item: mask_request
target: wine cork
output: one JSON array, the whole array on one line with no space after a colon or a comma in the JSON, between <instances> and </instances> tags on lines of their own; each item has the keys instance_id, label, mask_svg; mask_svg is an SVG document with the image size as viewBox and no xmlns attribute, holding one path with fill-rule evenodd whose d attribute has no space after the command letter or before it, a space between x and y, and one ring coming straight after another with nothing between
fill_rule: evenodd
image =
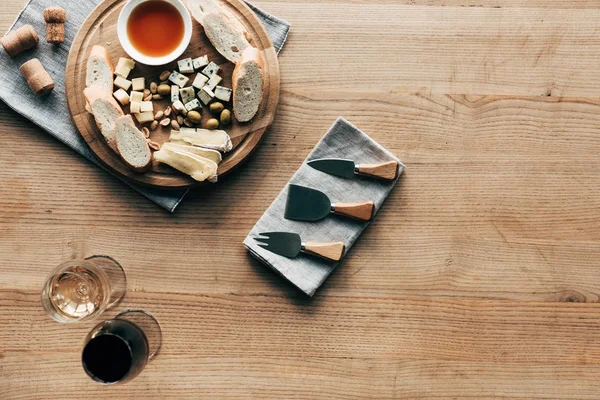
<instances>
[{"instance_id":1,"label":"wine cork","mask_svg":"<svg viewBox=\"0 0 600 400\"><path fill-rule=\"evenodd\" d=\"M26 80L30 88L34 91L36 95L41 96L48 94L54 89L54 82L42 65L38 58L34 58L22 64L19 70Z\"/></svg>"},{"instance_id":2,"label":"wine cork","mask_svg":"<svg viewBox=\"0 0 600 400\"><path fill-rule=\"evenodd\" d=\"M64 42L64 24L66 20L66 12L63 8L57 7L49 7L44 10L44 18L46 22L46 39L48 43L60 43Z\"/></svg>"},{"instance_id":3,"label":"wine cork","mask_svg":"<svg viewBox=\"0 0 600 400\"><path fill-rule=\"evenodd\" d=\"M37 45L39 40L38 36L34 29L31 25L25 25L8 34L0 39L0 42L8 54L13 57L20 53Z\"/></svg>"}]
</instances>

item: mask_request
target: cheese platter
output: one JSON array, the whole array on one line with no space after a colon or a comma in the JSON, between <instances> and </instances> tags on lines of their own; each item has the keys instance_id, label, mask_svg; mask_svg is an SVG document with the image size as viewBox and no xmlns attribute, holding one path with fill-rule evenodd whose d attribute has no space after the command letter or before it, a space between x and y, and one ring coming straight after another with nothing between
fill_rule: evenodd
<instances>
[{"instance_id":1,"label":"cheese platter","mask_svg":"<svg viewBox=\"0 0 600 400\"><path fill-rule=\"evenodd\" d=\"M67 61L65 86L70 113L78 130L98 159L115 174L145 186L172 189L188 188L220 179L241 164L256 147L266 130L273 122L279 99L279 67L276 52L266 30L258 18L242 0L156 0L105 0L89 15L75 37ZM123 27L124 14L131 22L139 6L150 6L153 2L171 4L189 13L182 26L182 38L169 56L136 53L144 47L130 38L132 31ZM235 34L244 33L237 39L232 39L219 23L229 21ZM143 20L136 20L136 30L145 25ZM147 34L160 42L162 36ZM124 31L129 35L127 41L123 39ZM184 39L190 32L189 45Z\"/></svg>"}]
</instances>

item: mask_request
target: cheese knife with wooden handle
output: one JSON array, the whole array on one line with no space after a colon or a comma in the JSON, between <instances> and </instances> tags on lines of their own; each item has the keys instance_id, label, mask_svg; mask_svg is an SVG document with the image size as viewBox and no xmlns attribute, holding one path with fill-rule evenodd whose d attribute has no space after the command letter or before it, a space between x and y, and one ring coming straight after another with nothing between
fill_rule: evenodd
<instances>
[{"instance_id":1,"label":"cheese knife with wooden handle","mask_svg":"<svg viewBox=\"0 0 600 400\"><path fill-rule=\"evenodd\" d=\"M397 178L399 169L399 163L396 161L391 161L375 164L355 164L355 162L351 160L329 158L310 160L307 164L318 170L329 174L346 178L351 178L357 175L366 176L384 180L393 180Z\"/></svg>"},{"instance_id":2,"label":"cheese knife with wooden handle","mask_svg":"<svg viewBox=\"0 0 600 400\"><path fill-rule=\"evenodd\" d=\"M339 261L343 255L345 247L344 243L340 242L321 243L315 242L302 242L301 238L297 233L283 232L267 232L263 233L259 233L259 237L254 238L259 244L257 245L276 254L290 258L294 258L303 252L304 253L313 255L333 261Z\"/></svg>"}]
</instances>

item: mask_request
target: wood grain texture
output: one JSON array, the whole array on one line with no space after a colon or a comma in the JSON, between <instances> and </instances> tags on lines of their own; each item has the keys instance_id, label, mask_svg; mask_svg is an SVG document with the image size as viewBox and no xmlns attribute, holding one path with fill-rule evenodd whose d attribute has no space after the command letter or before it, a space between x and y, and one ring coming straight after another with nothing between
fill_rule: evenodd
<instances>
[{"instance_id":1,"label":"wood grain texture","mask_svg":"<svg viewBox=\"0 0 600 400\"><path fill-rule=\"evenodd\" d=\"M384 163L374 164L360 164L358 168L358 173L361 175L366 175L386 180L393 180L397 178L399 170L399 164L395 161L389 161Z\"/></svg>"},{"instance_id":2,"label":"wood grain texture","mask_svg":"<svg viewBox=\"0 0 600 400\"><path fill-rule=\"evenodd\" d=\"M345 247L343 242L320 243L314 242L306 242L304 250L308 253L312 254L331 260L335 261L339 261L343 255Z\"/></svg>"},{"instance_id":3,"label":"wood grain texture","mask_svg":"<svg viewBox=\"0 0 600 400\"><path fill-rule=\"evenodd\" d=\"M210 191L193 191L174 215L167 214L0 103L0 390L2 399L97 399L246 398L269 399L597 399L600 374L600 160L600 91L599 60L600 3L588 1L342 0L260 0L256 4L292 22L292 31L280 56L282 95L276 119L248 163ZM311 301L247 254L240 242L334 120L341 114L401 158L408 168L375 219ZM143 307L157 316L164 331L164 348L135 381L119 387L99 387L85 376L78 361L83 340L93 323L65 327L50 320L41 309L38 292L48 271L66 259L100 253L111 254L126 267L129 290L122 304L106 313L107 318L128 307ZM0 12L0 30L6 30L23 3L11 0Z\"/></svg>"}]
</instances>

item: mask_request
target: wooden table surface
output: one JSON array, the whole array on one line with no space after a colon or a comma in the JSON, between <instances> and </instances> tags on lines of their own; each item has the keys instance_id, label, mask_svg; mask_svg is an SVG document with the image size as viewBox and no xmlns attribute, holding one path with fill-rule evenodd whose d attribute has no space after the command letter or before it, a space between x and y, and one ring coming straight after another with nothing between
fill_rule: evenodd
<instances>
[{"instance_id":1,"label":"wooden table surface","mask_svg":"<svg viewBox=\"0 0 600 400\"><path fill-rule=\"evenodd\" d=\"M232 177L208 190L190 195L172 216L81 157L0 103L0 399L152 399L245 398L268 399L364 398L383 399L600 399L600 115L600 2L537 0L352 0L259 0L256 4L292 22L292 31L280 58L282 78L281 102L276 120L254 157ZM313 299L309 299L250 257L240 242L333 121L341 114L404 160L407 171L373 223ZM124 264L130 282L125 300L105 317L134 306L152 312L162 324L165 347L136 380L124 386L102 387L85 376L79 361L83 339L94 322L66 326L51 321L41 309L39 291L47 272L63 260L100 253L112 255ZM0 9L0 31L6 31L25 0L9 0Z\"/></svg>"}]
</instances>

